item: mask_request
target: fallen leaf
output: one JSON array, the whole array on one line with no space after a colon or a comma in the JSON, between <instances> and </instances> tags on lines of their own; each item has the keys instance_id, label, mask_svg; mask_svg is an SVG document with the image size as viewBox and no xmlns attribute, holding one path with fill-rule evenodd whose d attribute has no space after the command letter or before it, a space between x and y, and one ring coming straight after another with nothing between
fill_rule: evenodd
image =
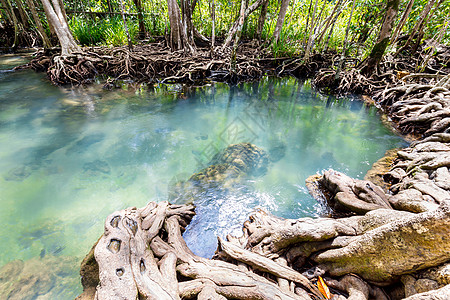
<instances>
[{"instance_id":1,"label":"fallen leaf","mask_svg":"<svg viewBox=\"0 0 450 300\"><path fill-rule=\"evenodd\" d=\"M318 278L318 280L317 285L319 290L326 299L331 299L331 294L328 287L320 275Z\"/></svg>"}]
</instances>

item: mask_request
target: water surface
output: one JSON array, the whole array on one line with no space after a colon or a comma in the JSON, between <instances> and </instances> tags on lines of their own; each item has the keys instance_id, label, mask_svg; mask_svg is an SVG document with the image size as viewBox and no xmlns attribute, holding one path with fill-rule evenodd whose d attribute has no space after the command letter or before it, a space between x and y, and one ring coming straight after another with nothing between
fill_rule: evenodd
<instances>
[{"instance_id":1,"label":"water surface","mask_svg":"<svg viewBox=\"0 0 450 300\"><path fill-rule=\"evenodd\" d=\"M168 198L168 186L179 180L184 180L205 166L215 153L233 143L250 142L268 151L272 159L266 175L245 181L242 187L226 194L212 193L197 200L197 215L184 235L190 247L199 255L209 256L214 252L217 234L223 235L232 231L238 232L242 223L255 208L263 208L278 216L293 218L319 215L321 208L307 193L304 182L307 177L328 168L334 168L356 178L362 178L373 162L380 158L387 149L401 146L404 142L382 125L375 109L363 106L361 102L319 95L306 83L290 78L281 79L267 78L259 82L230 87L224 84L214 84L201 88L187 88L180 85L126 86L110 91L102 90L100 84L84 88L63 88L52 86L43 75L29 71L13 72L0 71L0 247L0 267L15 260L24 260L28 277L39 276L43 266L50 266L54 279L44 287L37 285L31 300L42 294L54 299L72 299L81 292L78 275L79 263L102 232L105 217L114 211L131 206L143 207L148 201L162 201ZM0 69L8 69L15 63L10 56L0 59Z\"/></svg>"}]
</instances>

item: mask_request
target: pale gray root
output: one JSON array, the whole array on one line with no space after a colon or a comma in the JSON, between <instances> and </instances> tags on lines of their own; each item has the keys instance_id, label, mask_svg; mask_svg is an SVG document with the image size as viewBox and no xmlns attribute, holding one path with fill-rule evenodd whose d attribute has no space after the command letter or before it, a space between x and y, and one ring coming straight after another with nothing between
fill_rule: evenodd
<instances>
[{"instance_id":1,"label":"pale gray root","mask_svg":"<svg viewBox=\"0 0 450 300\"><path fill-rule=\"evenodd\" d=\"M370 286L360 278L354 275L347 275L339 280L335 280L329 279L325 281L329 286L340 290L349 293L347 300L368 300L369 296Z\"/></svg>"},{"instance_id":2,"label":"pale gray root","mask_svg":"<svg viewBox=\"0 0 450 300\"><path fill-rule=\"evenodd\" d=\"M168 206L168 202L162 202L157 205L150 203L148 207L141 210L131 208L111 214L105 222L105 232L95 248L95 258L99 266L99 275L100 283L97 288L96 299L111 299L115 298L136 299L139 294L149 299L179 299L177 282L174 275L176 257L169 252L160 262L160 266L157 265L152 252L147 246L149 241L147 231L142 228L142 221L152 210L165 215ZM154 220L160 220L159 215Z\"/></svg>"},{"instance_id":3,"label":"pale gray root","mask_svg":"<svg viewBox=\"0 0 450 300\"><path fill-rule=\"evenodd\" d=\"M439 265L450 260L450 241L449 237L450 219L450 200L442 202L437 210L405 217L369 231L357 237L353 241L343 248L328 250L311 258L318 263L320 267L326 270L333 276L339 276L350 273L355 273L367 280L375 282L389 282L404 274L412 273L423 269Z\"/></svg>"},{"instance_id":4,"label":"pale gray root","mask_svg":"<svg viewBox=\"0 0 450 300\"><path fill-rule=\"evenodd\" d=\"M447 300L449 299L450 291L450 284L439 289L426 292L413 295L406 298L403 300Z\"/></svg>"},{"instance_id":5,"label":"pale gray root","mask_svg":"<svg viewBox=\"0 0 450 300\"><path fill-rule=\"evenodd\" d=\"M95 248L95 258L99 266L99 281L95 299L187 299L191 298L202 299L216 299L221 300L229 298L246 299L282 299L291 300L298 299L311 300L307 292L295 294L296 287L302 287L316 297L320 297L320 292L307 278L292 269L280 258L281 264L241 248L245 243L238 238L230 239L234 242L220 241L227 253L237 253L247 257L234 264L224 261L204 259L193 254L187 246L181 234L183 228L182 224L188 224L193 214L194 207L190 205L171 205L166 202L156 203L152 202L142 209L131 208L117 212L109 216L105 223L105 232ZM252 267L259 265L255 262L261 261L263 270L278 277L280 285L252 271ZM244 239L248 237L244 232Z\"/></svg>"},{"instance_id":6,"label":"pale gray root","mask_svg":"<svg viewBox=\"0 0 450 300\"><path fill-rule=\"evenodd\" d=\"M268 258L258 254L241 248L223 240L224 239L219 238L219 247L228 255L232 258L245 263L256 269L275 275L277 277L289 280L297 283L301 285L311 291L315 293L315 295L319 297L321 295L316 286L313 286L308 279L301 274L291 268L287 266L282 265ZM285 283L284 281L281 282Z\"/></svg>"},{"instance_id":7,"label":"pale gray root","mask_svg":"<svg viewBox=\"0 0 450 300\"><path fill-rule=\"evenodd\" d=\"M345 223L348 226L354 228L357 235L355 236L338 236L324 241L308 242L301 242L289 248L285 253L288 262L298 268L302 267L306 260L314 253L325 250L341 248L346 246L356 239L358 239L358 236L368 231L402 218L410 217L410 216L414 215L408 212L396 211L388 209L380 209L368 212L365 216L356 216L340 219L340 221ZM319 221L318 226L322 225Z\"/></svg>"},{"instance_id":8,"label":"pale gray root","mask_svg":"<svg viewBox=\"0 0 450 300\"><path fill-rule=\"evenodd\" d=\"M214 284L215 291L219 294L231 299L265 299L269 300L274 299L285 299L290 300L299 299L299 296L294 294L294 293L283 291L274 283L252 272L244 272L237 270L229 269L226 264L222 266L216 265L210 265L204 261L200 262L193 261L191 262L178 265L177 269L183 276L201 280L206 278L211 280Z\"/></svg>"},{"instance_id":9,"label":"pale gray root","mask_svg":"<svg viewBox=\"0 0 450 300\"><path fill-rule=\"evenodd\" d=\"M416 213L419 213L431 210L437 209L438 205L437 203L425 201L423 197L421 192L415 189L411 188L410 189L402 190L397 194L389 198L390 203L395 209L399 210L408 211Z\"/></svg>"},{"instance_id":10,"label":"pale gray root","mask_svg":"<svg viewBox=\"0 0 450 300\"><path fill-rule=\"evenodd\" d=\"M245 221L244 226L249 234L248 243L247 248L251 248L255 252L269 257L274 255L278 252L293 244L310 241L322 241L342 235L352 236L357 234L356 230L342 221L329 218L318 218L320 219L304 218L295 220L291 219L279 219L260 210L250 216L250 221Z\"/></svg>"},{"instance_id":11,"label":"pale gray root","mask_svg":"<svg viewBox=\"0 0 450 300\"><path fill-rule=\"evenodd\" d=\"M355 180L339 172L332 170L327 170L320 181L324 187L328 189L335 202L334 207L335 210L341 210L353 212L359 214L364 214L369 211L382 208L392 209L387 196L382 189L369 181Z\"/></svg>"}]
</instances>

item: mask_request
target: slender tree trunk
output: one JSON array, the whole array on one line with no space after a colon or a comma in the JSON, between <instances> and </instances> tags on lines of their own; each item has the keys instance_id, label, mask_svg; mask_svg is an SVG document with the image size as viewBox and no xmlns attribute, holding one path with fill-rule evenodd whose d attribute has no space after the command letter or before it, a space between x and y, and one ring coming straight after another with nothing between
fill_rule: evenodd
<instances>
[{"instance_id":1,"label":"slender tree trunk","mask_svg":"<svg viewBox=\"0 0 450 300\"><path fill-rule=\"evenodd\" d=\"M349 18L347 25L344 41L343 47L340 58L337 70L335 76L335 82L339 80L341 69L342 71L343 61L344 63L345 54L347 46L348 40L349 31L351 23L355 5L355 0L352 1L352 6Z\"/></svg>"},{"instance_id":2,"label":"slender tree trunk","mask_svg":"<svg viewBox=\"0 0 450 300\"><path fill-rule=\"evenodd\" d=\"M326 52L328 50L329 44L330 41L333 33L336 22L343 10L343 8L341 8L335 16L332 22L332 26L331 27L328 35L327 38L325 45L324 51Z\"/></svg>"},{"instance_id":3,"label":"slender tree trunk","mask_svg":"<svg viewBox=\"0 0 450 300\"><path fill-rule=\"evenodd\" d=\"M5 10L12 23L14 27L14 41L12 46L11 47L12 51L16 51L15 50L18 46L19 41L18 36L19 32L18 21L13 9L13 8L9 0L1 0L2 5L5 7Z\"/></svg>"},{"instance_id":4,"label":"slender tree trunk","mask_svg":"<svg viewBox=\"0 0 450 300\"><path fill-rule=\"evenodd\" d=\"M231 62L231 66L230 68L232 73L236 73L236 54L240 37L241 37L242 29L244 24L245 18L245 14L247 2L246 0L241 0L241 5L238 22L238 25L232 51L230 64Z\"/></svg>"},{"instance_id":5,"label":"slender tree trunk","mask_svg":"<svg viewBox=\"0 0 450 300\"><path fill-rule=\"evenodd\" d=\"M47 17L49 24L52 24L61 45L61 55L65 56L70 54L74 52L81 51L81 49L76 43L68 26L67 20L64 17L63 13L59 4L58 0L52 0L52 5L49 0L41 0L44 8L45 13Z\"/></svg>"},{"instance_id":6,"label":"slender tree trunk","mask_svg":"<svg viewBox=\"0 0 450 300\"><path fill-rule=\"evenodd\" d=\"M431 1L427 1L427 3L422 12L420 15L419 20L416 24L412 30L408 39L404 45L398 50L394 56L396 56L401 52L408 47L412 40L415 34L417 33L427 17L431 9L435 2L435 0L429 0Z\"/></svg>"},{"instance_id":7,"label":"slender tree trunk","mask_svg":"<svg viewBox=\"0 0 450 300\"><path fill-rule=\"evenodd\" d=\"M390 0L387 4L386 9L386 13L385 18L383 23L377 40L369 56L362 65L361 72L366 75L371 75L375 70L381 60L388 45L390 40L390 37L395 20L398 13L399 5L400 0Z\"/></svg>"},{"instance_id":8,"label":"slender tree trunk","mask_svg":"<svg viewBox=\"0 0 450 300\"><path fill-rule=\"evenodd\" d=\"M261 9L260 15L258 19L258 22L256 34L256 39L259 41L261 41L262 33L264 27L265 19L266 21L267 12L268 8L269 0L264 0L262 4Z\"/></svg>"},{"instance_id":9,"label":"slender tree trunk","mask_svg":"<svg viewBox=\"0 0 450 300\"><path fill-rule=\"evenodd\" d=\"M128 28L125 15L124 13L124 9L123 0L119 0L120 11L122 18L127 37L128 45L129 50L132 51L133 46L132 43Z\"/></svg>"},{"instance_id":10,"label":"slender tree trunk","mask_svg":"<svg viewBox=\"0 0 450 300\"><path fill-rule=\"evenodd\" d=\"M325 24L323 29L319 35L319 37L317 41L317 44L320 44L326 32L330 26L334 18L334 16L338 9L342 1L343 0L338 0L335 5L332 12L326 20L327 21L324 21Z\"/></svg>"},{"instance_id":11,"label":"slender tree trunk","mask_svg":"<svg viewBox=\"0 0 450 300\"><path fill-rule=\"evenodd\" d=\"M288 0L282 0L280 9L278 17L277 22L273 35L272 39L272 43L275 44L277 43L281 33L284 21L288 6L290 1Z\"/></svg>"},{"instance_id":12,"label":"slender tree trunk","mask_svg":"<svg viewBox=\"0 0 450 300\"><path fill-rule=\"evenodd\" d=\"M445 0L440 0L440 1L436 3L436 5L433 9L424 20L419 28L418 33L418 37L412 50L411 55L414 55L416 52L419 46L424 35L424 29L429 19L432 17L439 7Z\"/></svg>"},{"instance_id":13,"label":"slender tree trunk","mask_svg":"<svg viewBox=\"0 0 450 300\"><path fill-rule=\"evenodd\" d=\"M143 39L146 35L145 25L144 24L144 16L143 14L141 0L133 0L136 7L136 9L138 13L139 32L139 38Z\"/></svg>"},{"instance_id":14,"label":"slender tree trunk","mask_svg":"<svg viewBox=\"0 0 450 300\"><path fill-rule=\"evenodd\" d=\"M400 33L406 23L407 20L412 9L413 3L414 5L414 0L410 0L403 14L401 19L392 36L391 40L391 44L394 45L396 42Z\"/></svg>"},{"instance_id":15,"label":"slender tree trunk","mask_svg":"<svg viewBox=\"0 0 450 300\"><path fill-rule=\"evenodd\" d=\"M210 5L210 10L212 23L211 40L211 47L212 55L213 55L215 44L215 0L211 0Z\"/></svg>"},{"instance_id":16,"label":"slender tree trunk","mask_svg":"<svg viewBox=\"0 0 450 300\"><path fill-rule=\"evenodd\" d=\"M240 18L238 18L229 31L225 40L222 46L222 49L224 49L230 45L233 38L236 34L237 31L239 27L239 22ZM258 8L261 6L264 0L257 0L250 6L245 10L244 17L244 23L246 18Z\"/></svg>"},{"instance_id":17,"label":"slender tree trunk","mask_svg":"<svg viewBox=\"0 0 450 300\"><path fill-rule=\"evenodd\" d=\"M292 5L292 10L290 12L289 20L288 24L286 28L286 30L289 30L292 22L294 10L295 10L296 0L293 0Z\"/></svg>"},{"instance_id":18,"label":"slender tree trunk","mask_svg":"<svg viewBox=\"0 0 450 300\"><path fill-rule=\"evenodd\" d=\"M305 45L306 39L308 35L309 21L310 21L311 13L312 6L313 0L310 0L310 3L307 16L306 24L305 29L305 33L302 41L302 45Z\"/></svg>"},{"instance_id":19,"label":"slender tree trunk","mask_svg":"<svg viewBox=\"0 0 450 300\"><path fill-rule=\"evenodd\" d=\"M50 40L47 35L38 14L35 6L33 0L26 0L28 6L30 10L35 23L37 28L38 32L42 39L44 48L47 49L52 47Z\"/></svg>"},{"instance_id":20,"label":"slender tree trunk","mask_svg":"<svg viewBox=\"0 0 450 300\"><path fill-rule=\"evenodd\" d=\"M435 40L433 37L434 42L433 40L432 44L431 49L428 50L428 53L424 59L419 71L422 72L424 71L426 67L428 62L435 53L435 51L436 47L440 44L447 30L450 23L449 20L449 15L447 15L444 23L445 25L441 27L441 30Z\"/></svg>"},{"instance_id":21,"label":"slender tree trunk","mask_svg":"<svg viewBox=\"0 0 450 300\"><path fill-rule=\"evenodd\" d=\"M14 2L16 2L19 13L20 14L21 22L22 23L25 30L29 28L29 18L25 10L24 9L23 5L22 0L17 0Z\"/></svg>"},{"instance_id":22,"label":"slender tree trunk","mask_svg":"<svg viewBox=\"0 0 450 300\"><path fill-rule=\"evenodd\" d=\"M311 27L310 27L308 39L304 57L304 60L308 60L310 55L311 48L313 36L314 22L318 4L318 0L316 0L315 3L313 13L311 17Z\"/></svg>"}]
</instances>

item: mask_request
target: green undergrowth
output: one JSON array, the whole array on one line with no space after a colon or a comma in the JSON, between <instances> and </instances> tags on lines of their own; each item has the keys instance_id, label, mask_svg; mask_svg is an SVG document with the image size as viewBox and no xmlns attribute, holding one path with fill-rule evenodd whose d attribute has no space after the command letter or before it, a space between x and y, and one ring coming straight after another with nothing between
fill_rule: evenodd
<instances>
[{"instance_id":1,"label":"green undergrowth","mask_svg":"<svg viewBox=\"0 0 450 300\"><path fill-rule=\"evenodd\" d=\"M121 16L101 19L101 18L90 19L78 16L74 16L69 21L69 25L75 37L81 45L86 46L104 45L113 46L119 46L127 44L127 37L125 28ZM127 25L132 42L136 42L138 33L138 24L133 20L127 20Z\"/></svg>"}]
</instances>

